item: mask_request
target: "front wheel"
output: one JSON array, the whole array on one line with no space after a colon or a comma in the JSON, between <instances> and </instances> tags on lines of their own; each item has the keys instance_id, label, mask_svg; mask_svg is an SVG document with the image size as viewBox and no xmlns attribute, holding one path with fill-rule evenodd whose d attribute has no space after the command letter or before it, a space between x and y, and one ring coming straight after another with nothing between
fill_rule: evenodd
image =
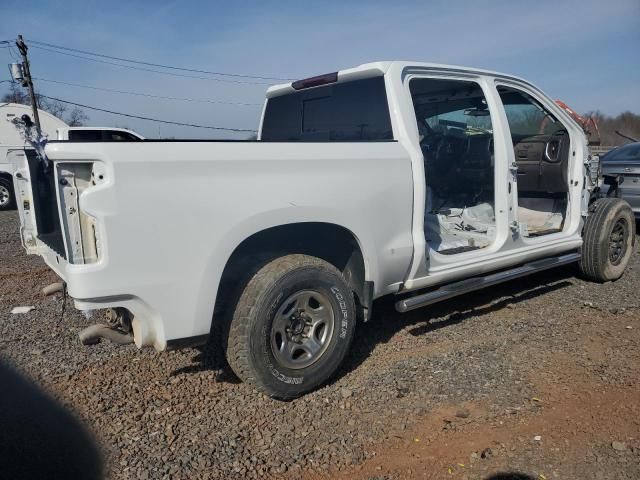
<instances>
[{"instance_id":1,"label":"front wheel","mask_svg":"<svg viewBox=\"0 0 640 480\"><path fill-rule=\"evenodd\" d=\"M592 205L584 227L582 253L580 264L580 269L583 275L594 281L601 282L612 281L621 277L630 261L633 252L635 239L635 219L633 211L626 201L616 198L603 198L598 200Z\"/></svg>"},{"instance_id":2,"label":"front wheel","mask_svg":"<svg viewBox=\"0 0 640 480\"><path fill-rule=\"evenodd\" d=\"M313 390L328 380L336 371L346 356L355 332L356 312L353 293L340 272L332 265L318 258L297 254L280 257L263 266L250 280L240 296L229 327L226 352L228 363L239 378L274 398L291 399Z\"/></svg>"}]
</instances>

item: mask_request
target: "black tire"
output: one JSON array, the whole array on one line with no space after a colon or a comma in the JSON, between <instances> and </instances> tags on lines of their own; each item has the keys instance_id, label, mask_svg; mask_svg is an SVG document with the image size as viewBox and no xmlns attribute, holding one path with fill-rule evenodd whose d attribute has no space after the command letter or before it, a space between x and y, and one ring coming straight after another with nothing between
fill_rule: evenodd
<instances>
[{"instance_id":1,"label":"black tire","mask_svg":"<svg viewBox=\"0 0 640 480\"><path fill-rule=\"evenodd\" d=\"M240 296L228 329L226 355L229 365L238 377L271 397L286 400L294 398L313 390L328 380L336 371L347 354L355 332L356 310L353 293L342 275L335 267L321 259L304 255L296 254L276 258L265 265L250 279ZM303 343L316 335L318 330L322 330L323 341L313 342L314 347L321 342L323 347L313 355L302 349ZM306 326L300 334L301 325L311 325L314 312L322 312L321 317L330 319L331 329L327 319L325 327ZM282 323L288 325L287 338L283 338ZM287 351L300 347L287 358ZM306 303L306 310L296 308Z\"/></svg>"},{"instance_id":2,"label":"black tire","mask_svg":"<svg viewBox=\"0 0 640 480\"><path fill-rule=\"evenodd\" d=\"M13 184L11 180L4 177L0 177L0 211L14 209L15 207L15 196L14 191Z\"/></svg>"},{"instance_id":3,"label":"black tire","mask_svg":"<svg viewBox=\"0 0 640 480\"><path fill-rule=\"evenodd\" d=\"M579 266L581 272L586 278L598 282L604 282L616 280L622 276L633 254L635 239L635 218L632 210L628 203L618 198L602 198L593 203L589 210L590 213L585 222L583 237L582 255Z\"/></svg>"}]
</instances>

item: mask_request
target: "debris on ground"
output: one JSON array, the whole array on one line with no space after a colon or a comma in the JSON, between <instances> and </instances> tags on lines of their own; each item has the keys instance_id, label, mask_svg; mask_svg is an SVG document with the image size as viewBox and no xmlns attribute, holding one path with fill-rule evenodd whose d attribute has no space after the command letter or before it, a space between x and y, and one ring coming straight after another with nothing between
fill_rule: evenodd
<instances>
[{"instance_id":1,"label":"debris on ground","mask_svg":"<svg viewBox=\"0 0 640 480\"><path fill-rule=\"evenodd\" d=\"M14 307L11 311L11 314L25 314L30 312L36 308L33 306L16 306L18 307Z\"/></svg>"}]
</instances>

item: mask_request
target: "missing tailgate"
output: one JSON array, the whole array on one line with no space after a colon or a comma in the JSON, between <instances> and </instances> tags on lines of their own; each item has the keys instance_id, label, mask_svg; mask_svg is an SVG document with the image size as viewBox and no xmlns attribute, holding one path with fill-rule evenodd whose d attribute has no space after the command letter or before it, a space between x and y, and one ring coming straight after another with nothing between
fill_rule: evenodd
<instances>
[{"instance_id":1,"label":"missing tailgate","mask_svg":"<svg viewBox=\"0 0 640 480\"><path fill-rule=\"evenodd\" d=\"M37 238L62 257L66 259L63 237L61 228L56 195L55 177L52 167L45 167L38 157L35 151L30 149L25 149L30 173L36 223L38 235Z\"/></svg>"}]
</instances>

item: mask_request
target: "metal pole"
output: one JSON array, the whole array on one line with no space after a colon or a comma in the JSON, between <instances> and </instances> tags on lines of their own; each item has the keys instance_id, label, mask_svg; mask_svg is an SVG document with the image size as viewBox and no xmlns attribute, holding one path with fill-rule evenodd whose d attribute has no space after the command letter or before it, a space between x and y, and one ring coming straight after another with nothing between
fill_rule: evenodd
<instances>
[{"instance_id":1,"label":"metal pole","mask_svg":"<svg viewBox=\"0 0 640 480\"><path fill-rule=\"evenodd\" d=\"M34 124L35 122L39 135L41 132L41 128L38 109L38 104L33 85L27 53L28 48L23 39L22 35L18 35L16 45L22 56L23 60L24 77L28 88L31 101L34 119Z\"/></svg>"}]
</instances>

